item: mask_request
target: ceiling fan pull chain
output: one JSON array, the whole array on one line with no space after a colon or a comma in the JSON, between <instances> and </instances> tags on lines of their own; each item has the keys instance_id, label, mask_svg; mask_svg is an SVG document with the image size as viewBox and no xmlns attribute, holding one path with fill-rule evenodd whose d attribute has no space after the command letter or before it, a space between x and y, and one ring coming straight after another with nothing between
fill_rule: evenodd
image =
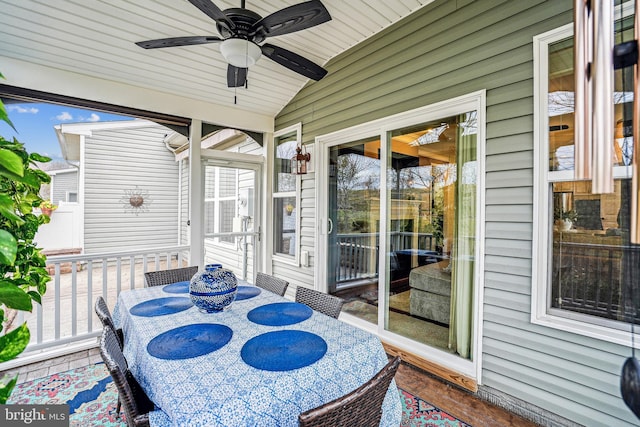
<instances>
[{"instance_id":1,"label":"ceiling fan pull chain","mask_svg":"<svg viewBox=\"0 0 640 427\"><path fill-rule=\"evenodd\" d=\"M247 63L245 69L246 67L246 72L244 85L245 89L248 89L248 68L249 64ZM249 53L248 55L249 44L247 43L245 46L245 58L248 58ZM244 5L245 1L243 0L242 1L242 8L244 8Z\"/></svg>"}]
</instances>

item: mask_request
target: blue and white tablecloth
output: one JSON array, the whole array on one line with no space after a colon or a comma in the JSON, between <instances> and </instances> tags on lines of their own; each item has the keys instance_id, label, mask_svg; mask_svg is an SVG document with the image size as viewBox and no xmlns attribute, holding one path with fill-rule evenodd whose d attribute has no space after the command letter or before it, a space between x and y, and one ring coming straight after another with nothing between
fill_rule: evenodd
<instances>
[{"instance_id":1,"label":"blue and white tablecloth","mask_svg":"<svg viewBox=\"0 0 640 427\"><path fill-rule=\"evenodd\" d=\"M366 382L387 363L387 357L377 336L315 311L310 318L299 323L285 326L265 326L248 321L247 313L256 307L288 300L265 290L255 297L235 302L222 313L203 314L195 307L169 315L146 317L131 315L129 311L135 305L145 301L174 295L165 293L161 286L121 292L113 314L116 325L123 328L125 339L125 354L133 374L159 409L150 414L151 426L232 426L297 426L298 414L344 395ZM316 362L308 366L288 371L270 371L257 369L246 364L241 357L241 348L252 338L265 333L283 330L294 330L310 332L323 338L327 344L326 354ZM159 359L150 355L146 349L150 340L166 331L194 323L214 323L228 326L234 332L230 341L220 349L198 357L176 360ZM381 426L398 427L401 421L401 404L396 385L392 382L384 402Z\"/></svg>"}]
</instances>

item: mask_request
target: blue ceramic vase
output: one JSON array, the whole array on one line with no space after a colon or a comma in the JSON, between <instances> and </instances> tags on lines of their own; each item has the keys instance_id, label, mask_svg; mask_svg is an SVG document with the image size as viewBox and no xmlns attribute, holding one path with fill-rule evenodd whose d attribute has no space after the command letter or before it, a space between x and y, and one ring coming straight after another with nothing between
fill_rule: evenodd
<instances>
[{"instance_id":1,"label":"blue ceramic vase","mask_svg":"<svg viewBox=\"0 0 640 427\"><path fill-rule=\"evenodd\" d=\"M235 299L237 291L237 280L233 272L227 269L222 268L221 264L210 264L206 266L204 271L196 273L191 280L189 288L190 293L190 297L194 305L202 312L211 313L219 312L232 303Z\"/></svg>"}]
</instances>

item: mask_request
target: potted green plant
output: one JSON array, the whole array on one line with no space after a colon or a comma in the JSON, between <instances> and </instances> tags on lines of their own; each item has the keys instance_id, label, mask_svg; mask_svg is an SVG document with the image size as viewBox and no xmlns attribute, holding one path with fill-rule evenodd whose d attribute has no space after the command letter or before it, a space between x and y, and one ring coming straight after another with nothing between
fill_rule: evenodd
<instances>
[{"instance_id":1,"label":"potted green plant","mask_svg":"<svg viewBox=\"0 0 640 427\"><path fill-rule=\"evenodd\" d=\"M3 322L0 334L0 363L13 359L19 355L27 346L30 340L30 333L26 322L16 327L12 325L8 314L10 310L32 311L33 302L40 303L50 277L46 269L46 259L33 240L40 225L49 222L49 216L34 214L34 208L39 207L43 200L39 195L41 185L50 182L50 177L44 172L31 166L38 162L47 162L51 160L36 153L27 153L23 144L14 139L8 140L0 135L0 318ZM13 377L3 376L0 380L0 404L5 404L17 380L17 375ZM0 119L13 127L2 102L0 100Z\"/></svg>"},{"instance_id":2,"label":"potted green plant","mask_svg":"<svg viewBox=\"0 0 640 427\"><path fill-rule=\"evenodd\" d=\"M567 231L571 229L578 218L578 213L574 210L567 210L567 211L560 209L556 209L554 212L555 223L559 230L563 231Z\"/></svg>"},{"instance_id":3,"label":"potted green plant","mask_svg":"<svg viewBox=\"0 0 640 427\"><path fill-rule=\"evenodd\" d=\"M54 210L55 210L59 207L58 206L54 204L49 200L45 200L39 205L42 214L47 216L50 217Z\"/></svg>"}]
</instances>

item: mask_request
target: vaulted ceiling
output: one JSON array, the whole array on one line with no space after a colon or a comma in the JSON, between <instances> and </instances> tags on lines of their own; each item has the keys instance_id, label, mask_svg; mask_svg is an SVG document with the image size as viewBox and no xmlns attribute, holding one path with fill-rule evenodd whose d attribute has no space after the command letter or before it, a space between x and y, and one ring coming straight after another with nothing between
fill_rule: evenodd
<instances>
[{"instance_id":1,"label":"vaulted ceiling","mask_svg":"<svg viewBox=\"0 0 640 427\"><path fill-rule=\"evenodd\" d=\"M274 117L309 80L264 57L248 70L248 88L228 89L226 78L227 65L216 44L146 50L136 46L135 42L151 39L184 36L219 36L214 21L185 0L0 0L0 72L3 57L49 68L152 90ZM311 28L290 34L268 38L267 42L285 48L323 66L332 58L434 0L322 0L333 20ZM247 0L246 8L265 16L303 0ZM214 0L219 9L240 7L240 0Z\"/></svg>"}]
</instances>

